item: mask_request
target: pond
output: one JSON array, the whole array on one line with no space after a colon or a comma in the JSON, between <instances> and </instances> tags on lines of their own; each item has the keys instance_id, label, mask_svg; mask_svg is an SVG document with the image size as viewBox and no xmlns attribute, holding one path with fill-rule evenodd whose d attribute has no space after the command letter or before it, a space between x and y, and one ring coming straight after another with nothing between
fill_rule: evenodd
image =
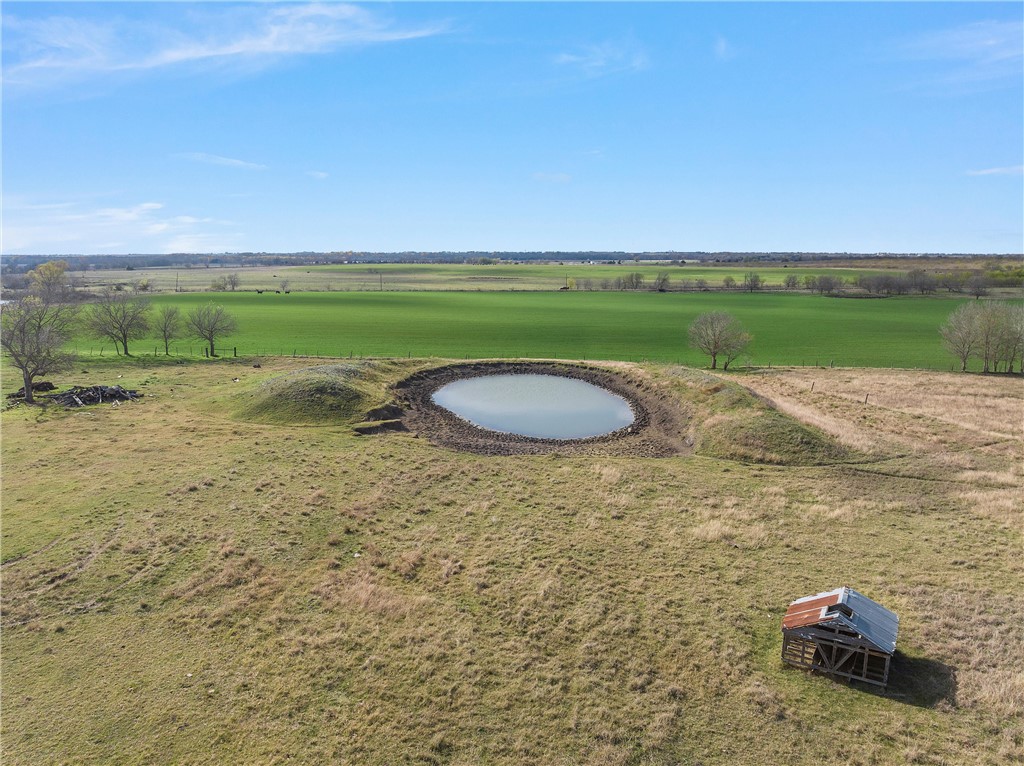
<instances>
[{"instance_id":1,"label":"pond","mask_svg":"<svg viewBox=\"0 0 1024 766\"><path fill-rule=\"evenodd\" d=\"M566 440L600 436L629 426L634 420L633 410L625 399L593 384L572 378L542 374L500 374L462 379L443 386L432 394L433 402L476 426L490 430L536 438Z\"/></svg>"}]
</instances>

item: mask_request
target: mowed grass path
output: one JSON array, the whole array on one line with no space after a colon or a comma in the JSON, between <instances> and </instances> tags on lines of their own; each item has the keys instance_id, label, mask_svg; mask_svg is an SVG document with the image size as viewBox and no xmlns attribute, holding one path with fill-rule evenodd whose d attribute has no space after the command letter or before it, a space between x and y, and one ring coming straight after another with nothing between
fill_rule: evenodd
<instances>
[{"instance_id":1,"label":"mowed grass path","mask_svg":"<svg viewBox=\"0 0 1024 766\"><path fill-rule=\"evenodd\" d=\"M230 354L234 346L240 355L398 356L464 358L513 357L668 361L703 366L708 358L689 348L685 329L698 314L719 309L733 313L755 337L748 355L756 365L774 364L949 368L952 359L943 349L937 329L963 300L939 298L839 299L802 294L504 293L313 293L281 294L184 294L155 296L153 305L176 304L185 312L210 300L225 306L237 319L239 331L218 342L218 351ZM80 352L113 354L113 346L81 336L75 343ZM202 354L202 343L185 339L173 344L178 354ZM131 351L136 354L152 354L156 340L137 341Z\"/></svg>"}]
</instances>

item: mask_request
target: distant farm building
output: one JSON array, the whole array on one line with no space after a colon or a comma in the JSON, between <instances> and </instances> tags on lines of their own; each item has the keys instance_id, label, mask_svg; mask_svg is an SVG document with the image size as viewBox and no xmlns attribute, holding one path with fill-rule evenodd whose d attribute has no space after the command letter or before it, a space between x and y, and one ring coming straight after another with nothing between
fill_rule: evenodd
<instances>
[{"instance_id":1,"label":"distant farm building","mask_svg":"<svg viewBox=\"0 0 1024 766\"><path fill-rule=\"evenodd\" d=\"M782 624L783 640L782 659L792 665L822 672L831 676L862 681L884 687L887 683L891 659L895 649L899 620L897 615L874 601L847 587L798 599L789 605Z\"/></svg>"}]
</instances>

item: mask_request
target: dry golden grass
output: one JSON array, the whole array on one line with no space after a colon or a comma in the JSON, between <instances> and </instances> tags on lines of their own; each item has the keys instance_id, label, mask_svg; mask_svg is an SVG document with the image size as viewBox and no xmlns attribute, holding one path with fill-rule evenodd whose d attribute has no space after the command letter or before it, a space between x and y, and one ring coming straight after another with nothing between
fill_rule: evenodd
<instances>
[{"instance_id":1,"label":"dry golden grass","mask_svg":"<svg viewBox=\"0 0 1024 766\"><path fill-rule=\"evenodd\" d=\"M358 438L344 427L306 428L243 423L224 416L236 389L303 364L265 359L262 370L229 363L103 370L148 393L141 404L76 413L12 410L3 414L2 643L4 714L0 727L4 763L273 763L620 764L854 763L1005 764L1024 759L1024 707L1019 669L1024 616L1019 443L935 417L882 407L869 413L885 445L875 459L816 466L759 465L698 455L672 458L484 457L442 450L404 433ZM899 612L902 630L891 689L882 693L805 674L780 664L779 621L789 599L844 584L855 587ZM783 374L770 385L819 417L841 423L860 403L827 391L806 398Z\"/></svg>"},{"instance_id":2,"label":"dry golden grass","mask_svg":"<svg viewBox=\"0 0 1024 766\"><path fill-rule=\"evenodd\" d=\"M1019 376L1005 376L863 369L817 369L794 368L775 370L743 378L743 384L774 402L782 411L823 430L852 447L871 453L883 453L889 450L947 450L967 446L975 446L994 440L1024 441L1024 390Z\"/></svg>"}]
</instances>

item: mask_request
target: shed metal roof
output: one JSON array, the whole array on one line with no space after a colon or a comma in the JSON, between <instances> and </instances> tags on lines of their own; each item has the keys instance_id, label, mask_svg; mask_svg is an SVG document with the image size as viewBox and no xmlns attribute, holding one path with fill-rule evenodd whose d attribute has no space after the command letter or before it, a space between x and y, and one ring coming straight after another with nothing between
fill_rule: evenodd
<instances>
[{"instance_id":1,"label":"shed metal roof","mask_svg":"<svg viewBox=\"0 0 1024 766\"><path fill-rule=\"evenodd\" d=\"M837 589L798 599L790 604L784 617L782 627L787 630L826 623L831 627L841 627L855 632L881 650L890 654L895 651L899 619L896 614L851 588L843 587Z\"/></svg>"}]
</instances>

